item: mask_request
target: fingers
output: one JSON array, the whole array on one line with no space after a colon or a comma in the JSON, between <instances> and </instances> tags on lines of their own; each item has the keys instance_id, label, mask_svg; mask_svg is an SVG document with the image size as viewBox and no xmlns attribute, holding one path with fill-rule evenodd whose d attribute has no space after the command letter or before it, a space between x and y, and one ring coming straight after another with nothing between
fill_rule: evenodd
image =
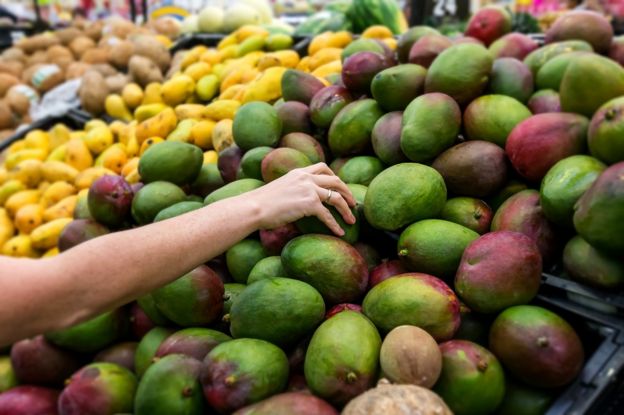
<instances>
[{"instance_id":1,"label":"fingers","mask_svg":"<svg viewBox=\"0 0 624 415\"><path fill-rule=\"evenodd\" d=\"M309 173L326 175L335 176L334 172L327 166L327 164L320 162L322 163L317 163L313 165L303 168L303 170Z\"/></svg>"},{"instance_id":2,"label":"fingers","mask_svg":"<svg viewBox=\"0 0 624 415\"><path fill-rule=\"evenodd\" d=\"M340 193L341 196L345 199L349 206L353 207L357 204L350 190L346 184L342 180L336 176L320 175L314 175L313 178L314 182L319 186L328 189L332 189Z\"/></svg>"},{"instance_id":3,"label":"fingers","mask_svg":"<svg viewBox=\"0 0 624 415\"><path fill-rule=\"evenodd\" d=\"M329 200L325 199L327 198L328 191L326 188L318 187L317 191L322 201L334 206L341 215L347 224L354 224L356 220L347 203L340 193L333 191Z\"/></svg>"},{"instance_id":4,"label":"fingers","mask_svg":"<svg viewBox=\"0 0 624 415\"><path fill-rule=\"evenodd\" d=\"M339 236L343 236L345 232L344 231L337 222L333 216L330 212L323 204L319 202L315 207L314 214L335 234Z\"/></svg>"}]
</instances>

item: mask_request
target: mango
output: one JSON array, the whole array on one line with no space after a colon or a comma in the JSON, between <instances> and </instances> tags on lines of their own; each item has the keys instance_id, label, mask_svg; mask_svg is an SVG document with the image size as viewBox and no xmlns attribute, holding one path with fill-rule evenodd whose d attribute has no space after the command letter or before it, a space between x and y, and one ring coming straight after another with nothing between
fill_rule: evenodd
<instances>
[{"instance_id":1,"label":"mango","mask_svg":"<svg viewBox=\"0 0 624 415\"><path fill-rule=\"evenodd\" d=\"M144 98L144 92L138 84L134 83L128 83L122 90L121 95L126 106L130 109L134 109L140 106Z\"/></svg>"},{"instance_id":2,"label":"mango","mask_svg":"<svg viewBox=\"0 0 624 415\"><path fill-rule=\"evenodd\" d=\"M464 34L480 40L487 46L499 38L511 31L512 21L510 13L502 7L492 6L480 8L470 19Z\"/></svg>"},{"instance_id":3,"label":"mango","mask_svg":"<svg viewBox=\"0 0 624 415\"><path fill-rule=\"evenodd\" d=\"M112 117L119 119L123 121L128 122L132 121L133 117L130 111L122 97L118 94L111 94L106 97L104 104L106 113Z\"/></svg>"},{"instance_id":4,"label":"mango","mask_svg":"<svg viewBox=\"0 0 624 415\"><path fill-rule=\"evenodd\" d=\"M153 116L139 123L136 128L135 134L138 141L139 145L148 138L156 136L161 137L166 137L170 132L174 130L177 125L177 117L173 109L169 108L165 108Z\"/></svg>"},{"instance_id":5,"label":"mango","mask_svg":"<svg viewBox=\"0 0 624 415\"><path fill-rule=\"evenodd\" d=\"M338 415L338 412L327 402L313 395L303 392L287 392L278 394L252 405L246 406L235 412L234 415L270 415L279 414L288 415L292 414L305 415Z\"/></svg>"},{"instance_id":6,"label":"mango","mask_svg":"<svg viewBox=\"0 0 624 415\"><path fill-rule=\"evenodd\" d=\"M54 161L50 160L42 163L41 167L41 171L42 179L46 181L51 183L61 181L69 182L73 182L79 173L77 169L68 164L61 161Z\"/></svg>"},{"instance_id":7,"label":"mango","mask_svg":"<svg viewBox=\"0 0 624 415\"><path fill-rule=\"evenodd\" d=\"M32 245L32 241L29 235L25 235L21 234L13 237L9 239L3 244L2 249L2 254L7 256L18 257L38 258L40 255Z\"/></svg>"},{"instance_id":8,"label":"mango","mask_svg":"<svg viewBox=\"0 0 624 415\"><path fill-rule=\"evenodd\" d=\"M236 339L218 345L207 355L202 368L201 379L205 398L211 406L220 412L231 412L243 406L260 401L285 389L288 377L288 359L282 350L268 342L256 339Z\"/></svg>"},{"instance_id":9,"label":"mango","mask_svg":"<svg viewBox=\"0 0 624 415\"><path fill-rule=\"evenodd\" d=\"M191 189L192 193L204 198L210 193L224 185L224 183L216 163L204 163L201 168L197 178L191 185Z\"/></svg>"},{"instance_id":10,"label":"mango","mask_svg":"<svg viewBox=\"0 0 624 415\"><path fill-rule=\"evenodd\" d=\"M122 333L125 328L126 321L126 317L122 309L117 309L99 315L82 323L61 330L50 332L45 334L46 339L56 345L75 352L86 353L94 352L103 348L115 341Z\"/></svg>"},{"instance_id":11,"label":"mango","mask_svg":"<svg viewBox=\"0 0 624 415\"><path fill-rule=\"evenodd\" d=\"M310 135L300 132L293 132L295 133L290 133L283 136L279 143L279 147L285 147L292 148L301 152L307 156L311 163L325 162L325 154L322 145Z\"/></svg>"},{"instance_id":12,"label":"mango","mask_svg":"<svg viewBox=\"0 0 624 415\"><path fill-rule=\"evenodd\" d=\"M156 352L155 357L158 358L173 354L181 354L189 356L201 361L215 347L221 343L231 340L230 336L215 330L203 328L186 328L178 331L170 335L161 343Z\"/></svg>"},{"instance_id":13,"label":"mango","mask_svg":"<svg viewBox=\"0 0 624 415\"><path fill-rule=\"evenodd\" d=\"M162 103L153 103L151 104L143 104L137 107L134 111L134 118L139 122L144 121L156 115L166 108L168 107Z\"/></svg>"},{"instance_id":14,"label":"mango","mask_svg":"<svg viewBox=\"0 0 624 415\"><path fill-rule=\"evenodd\" d=\"M260 102L254 102L243 105L237 112L233 123L232 130L235 143L242 149L246 151L254 147L265 146L275 146L279 140L282 128L282 123L274 107L266 103Z\"/></svg>"},{"instance_id":15,"label":"mango","mask_svg":"<svg viewBox=\"0 0 624 415\"><path fill-rule=\"evenodd\" d=\"M154 219L154 222L156 222L172 218L195 210L199 209L203 207L203 198L202 201L185 201L177 203L162 210L158 213Z\"/></svg>"},{"instance_id":16,"label":"mango","mask_svg":"<svg viewBox=\"0 0 624 415\"><path fill-rule=\"evenodd\" d=\"M179 202L186 200L186 196L183 190L179 187L172 183L163 181L154 181L144 186L135 194L132 200L131 211L132 216L136 222L142 225L144 224L151 223L158 213L164 209Z\"/></svg>"},{"instance_id":17,"label":"mango","mask_svg":"<svg viewBox=\"0 0 624 415\"><path fill-rule=\"evenodd\" d=\"M560 16L548 30L545 39L546 43L569 40L583 40L590 44L594 50L598 53L604 54L608 52L613 36L613 28L608 20L602 15L593 11L583 10L579 10L566 13Z\"/></svg>"},{"instance_id":18,"label":"mango","mask_svg":"<svg viewBox=\"0 0 624 415\"><path fill-rule=\"evenodd\" d=\"M205 205L231 197L237 196L260 187L264 185L264 182L256 179L249 178L245 179L240 179L225 185L220 188L215 190L207 195L204 201Z\"/></svg>"},{"instance_id":19,"label":"mango","mask_svg":"<svg viewBox=\"0 0 624 415\"><path fill-rule=\"evenodd\" d=\"M114 143L114 138L110 129L106 126L98 126L89 130L86 135L84 140L88 148L93 155L98 155Z\"/></svg>"},{"instance_id":20,"label":"mango","mask_svg":"<svg viewBox=\"0 0 624 415\"><path fill-rule=\"evenodd\" d=\"M561 112L561 105L560 100L559 93L553 90L541 90L534 93L527 102L527 106L533 114L537 114L551 112Z\"/></svg>"},{"instance_id":21,"label":"mango","mask_svg":"<svg viewBox=\"0 0 624 415\"><path fill-rule=\"evenodd\" d=\"M109 227L119 227L125 222L129 213L134 195L129 183L122 176L115 176L107 175L99 178L93 182L89 189L88 200L89 211L95 220Z\"/></svg>"},{"instance_id":22,"label":"mango","mask_svg":"<svg viewBox=\"0 0 624 415\"><path fill-rule=\"evenodd\" d=\"M430 34L440 34L437 30L429 26L423 26L415 26L410 28L404 33L399 37L397 44L397 51L398 59L400 63L406 63L409 57L409 53L414 43L424 36Z\"/></svg>"},{"instance_id":23,"label":"mango","mask_svg":"<svg viewBox=\"0 0 624 415\"><path fill-rule=\"evenodd\" d=\"M307 73L293 69L288 69L283 74L281 78L281 87L282 95L285 101L298 101L303 103L309 105L312 98L316 93L324 87L323 83L315 77Z\"/></svg>"},{"instance_id":24,"label":"mango","mask_svg":"<svg viewBox=\"0 0 624 415\"><path fill-rule=\"evenodd\" d=\"M161 327L154 327L144 334L137 346L134 358L134 362L135 372L138 377L141 378L149 366L153 363L153 359L159 347L173 332L173 330Z\"/></svg>"},{"instance_id":25,"label":"mango","mask_svg":"<svg viewBox=\"0 0 624 415\"><path fill-rule=\"evenodd\" d=\"M34 413L47 413L52 414L57 413L57 403L59 391L54 389L38 386L32 386L24 385L22 386L17 386L7 391L0 394L0 406L6 414L17 415L28 415Z\"/></svg>"},{"instance_id":26,"label":"mango","mask_svg":"<svg viewBox=\"0 0 624 415\"><path fill-rule=\"evenodd\" d=\"M39 204L34 203L22 206L15 215L15 227L21 234L29 234L44 222L44 208Z\"/></svg>"},{"instance_id":27,"label":"mango","mask_svg":"<svg viewBox=\"0 0 624 415\"><path fill-rule=\"evenodd\" d=\"M110 231L107 227L91 219L76 219L66 225L59 236L58 247L61 252L65 251L81 243L94 238L108 234Z\"/></svg>"},{"instance_id":28,"label":"mango","mask_svg":"<svg viewBox=\"0 0 624 415\"><path fill-rule=\"evenodd\" d=\"M579 51L560 54L554 57L541 66L537 72L535 79L536 89L552 89L559 92L562 80L569 65L576 59L581 56L590 54L587 52Z\"/></svg>"},{"instance_id":29,"label":"mango","mask_svg":"<svg viewBox=\"0 0 624 415\"><path fill-rule=\"evenodd\" d=\"M79 174L74 181L75 187L80 190L89 188L93 183L94 181L103 176L110 175L116 175L112 171L106 168L102 167L92 167L88 168L81 172Z\"/></svg>"},{"instance_id":30,"label":"mango","mask_svg":"<svg viewBox=\"0 0 624 415\"><path fill-rule=\"evenodd\" d=\"M488 48L490 53L494 59L505 58L514 58L522 61L527 55L539 47L538 43L530 37L524 34L515 32L504 35L492 43Z\"/></svg>"},{"instance_id":31,"label":"mango","mask_svg":"<svg viewBox=\"0 0 624 415\"><path fill-rule=\"evenodd\" d=\"M591 154L606 163L611 164L624 161L624 141L623 137L624 125L624 98L616 98L606 103L598 109L592 118L588 132L588 145Z\"/></svg>"},{"instance_id":32,"label":"mango","mask_svg":"<svg viewBox=\"0 0 624 415\"><path fill-rule=\"evenodd\" d=\"M243 152L237 145L233 145L224 149L218 155L217 165L221 176L224 182L229 183L239 178L238 175L241 170L241 163Z\"/></svg>"},{"instance_id":33,"label":"mango","mask_svg":"<svg viewBox=\"0 0 624 415\"><path fill-rule=\"evenodd\" d=\"M9 178L21 181L26 187L31 188L37 187L43 178L42 169L43 162L35 159L29 159L21 162L8 172Z\"/></svg>"},{"instance_id":34,"label":"mango","mask_svg":"<svg viewBox=\"0 0 624 415\"><path fill-rule=\"evenodd\" d=\"M454 98L460 106L464 106L481 94L486 87L493 62L492 58L487 49L479 45L466 43L452 46L441 53L428 70L425 85L425 92L442 92Z\"/></svg>"},{"instance_id":35,"label":"mango","mask_svg":"<svg viewBox=\"0 0 624 415\"><path fill-rule=\"evenodd\" d=\"M4 183L0 187L0 205L4 206L7 200L13 195L21 191L26 190L26 186L20 181L15 179L11 179Z\"/></svg>"},{"instance_id":36,"label":"mango","mask_svg":"<svg viewBox=\"0 0 624 415\"><path fill-rule=\"evenodd\" d=\"M520 102L514 99L504 95L485 95L476 99L468 105L464 113L464 125L468 138L474 140L482 140L489 141L504 147L508 136L517 125L531 116L531 112Z\"/></svg>"},{"instance_id":37,"label":"mango","mask_svg":"<svg viewBox=\"0 0 624 415\"><path fill-rule=\"evenodd\" d=\"M339 111L352 101L351 93L343 86L333 85L320 89L317 93L313 95L309 105L311 121L318 127L329 127Z\"/></svg>"},{"instance_id":38,"label":"mango","mask_svg":"<svg viewBox=\"0 0 624 415\"><path fill-rule=\"evenodd\" d=\"M577 235L568 242L565 247L563 253L563 264L566 271L570 278L581 283L604 289L616 289L620 287L624 284L624 266L617 258L593 247L586 241L582 237Z\"/></svg>"},{"instance_id":39,"label":"mango","mask_svg":"<svg viewBox=\"0 0 624 415\"><path fill-rule=\"evenodd\" d=\"M371 52L378 53L383 55L385 51L382 43L377 41L373 39L360 38L353 41L346 45L343 50L341 56L341 60L344 62L351 56L357 53L362 52Z\"/></svg>"},{"instance_id":40,"label":"mango","mask_svg":"<svg viewBox=\"0 0 624 415\"><path fill-rule=\"evenodd\" d=\"M400 145L401 133L401 126L403 115L402 111L395 111L386 114L379 118L375 124L371 134L371 141L374 153L384 164L392 165L407 161L407 158L403 152Z\"/></svg>"},{"instance_id":41,"label":"mango","mask_svg":"<svg viewBox=\"0 0 624 415\"><path fill-rule=\"evenodd\" d=\"M57 203L50 207L46 209L43 213L43 220L47 222L62 218L72 218L75 207L77 200L77 195L71 195L66 197Z\"/></svg>"},{"instance_id":42,"label":"mango","mask_svg":"<svg viewBox=\"0 0 624 415\"><path fill-rule=\"evenodd\" d=\"M15 217L18 210L25 205L29 204L38 203L40 195L40 190L23 190L12 194L6 201L4 205L8 213L11 217Z\"/></svg>"},{"instance_id":43,"label":"mango","mask_svg":"<svg viewBox=\"0 0 624 415\"><path fill-rule=\"evenodd\" d=\"M513 58L503 58L495 60L493 65L488 88L488 93L508 96L517 100L522 103L526 103L533 93L534 87L533 75L527 66L522 62Z\"/></svg>"},{"instance_id":44,"label":"mango","mask_svg":"<svg viewBox=\"0 0 624 415\"><path fill-rule=\"evenodd\" d=\"M98 353L94 358L94 362L98 362L111 363L122 367L134 373L134 357L138 343L136 342L123 342L112 346L110 346Z\"/></svg>"},{"instance_id":45,"label":"mango","mask_svg":"<svg viewBox=\"0 0 624 415\"><path fill-rule=\"evenodd\" d=\"M198 147L187 143L171 141L167 141L153 145L144 153L139 162L138 170L143 182L148 183L156 181L168 181L175 184L182 185L193 182L197 177L203 163L203 154Z\"/></svg>"},{"instance_id":46,"label":"mango","mask_svg":"<svg viewBox=\"0 0 624 415\"><path fill-rule=\"evenodd\" d=\"M248 103L254 101L272 102L278 99L282 96L281 83L283 77L287 69L282 67L272 67L267 69L252 80L247 86L242 95L242 103Z\"/></svg>"},{"instance_id":47,"label":"mango","mask_svg":"<svg viewBox=\"0 0 624 415\"><path fill-rule=\"evenodd\" d=\"M390 67L389 63L382 54L371 52L359 52L354 54L345 60L342 69L342 82L353 94L370 94L371 87L371 83L376 74Z\"/></svg>"},{"instance_id":48,"label":"mango","mask_svg":"<svg viewBox=\"0 0 624 415\"><path fill-rule=\"evenodd\" d=\"M277 278L289 278L281 263L281 256L270 256L263 258L254 265L250 272L247 280L247 284L250 285L255 282L266 279Z\"/></svg>"},{"instance_id":49,"label":"mango","mask_svg":"<svg viewBox=\"0 0 624 415\"><path fill-rule=\"evenodd\" d=\"M0 247L4 245L7 241L13 237L15 232L15 228L13 222L4 208L0 208Z\"/></svg>"},{"instance_id":50,"label":"mango","mask_svg":"<svg viewBox=\"0 0 624 415\"><path fill-rule=\"evenodd\" d=\"M197 81L196 88L196 93L199 98L204 101L209 101L215 97L218 91L219 85L219 79L216 75L212 74L208 74L203 76Z\"/></svg>"},{"instance_id":51,"label":"mango","mask_svg":"<svg viewBox=\"0 0 624 415\"><path fill-rule=\"evenodd\" d=\"M187 75L178 75L162 83L161 92L162 98L165 104L173 107L186 101L195 91L195 80L191 77Z\"/></svg>"},{"instance_id":52,"label":"mango","mask_svg":"<svg viewBox=\"0 0 624 415\"><path fill-rule=\"evenodd\" d=\"M307 105L296 101L287 101L277 108L277 115L282 123L282 128L281 135L283 136L290 133L300 132L301 133L311 133L312 127L310 120L310 111Z\"/></svg>"},{"instance_id":53,"label":"mango","mask_svg":"<svg viewBox=\"0 0 624 415\"><path fill-rule=\"evenodd\" d=\"M263 229L259 231L261 243L267 253L271 255L279 255L286 244L292 239L300 234L295 225L291 223L269 230Z\"/></svg>"},{"instance_id":54,"label":"mango","mask_svg":"<svg viewBox=\"0 0 624 415\"><path fill-rule=\"evenodd\" d=\"M375 100L369 99L364 99L350 103L346 106L336 115L331 124L328 135L328 143L331 151L336 157L347 155L356 154L364 151L370 147L370 136L375 123L383 114L381 109Z\"/></svg>"},{"instance_id":55,"label":"mango","mask_svg":"<svg viewBox=\"0 0 624 415\"><path fill-rule=\"evenodd\" d=\"M431 64L440 53L453 45L453 42L445 36L437 34L431 34L420 37L412 46L409 53L408 60L409 64L416 64L428 69L431 65Z\"/></svg>"},{"instance_id":56,"label":"mango","mask_svg":"<svg viewBox=\"0 0 624 415\"><path fill-rule=\"evenodd\" d=\"M426 70L424 67L409 63L385 69L375 75L371 84L371 91L374 98L385 111L402 111L407 107L410 102L423 93L424 89L426 74Z\"/></svg>"},{"instance_id":57,"label":"mango","mask_svg":"<svg viewBox=\"0 0 624 415\"><path fill-rule=\"evenodd\" d=\"M37 148L32 149L25 149L17 151L13 153L8 154L4 162L5 167L10 170L17 166L20 163L26 160L34 159L42 161L45 160L48 155L47 151L43 149Z\"/></svg>"},{"instance_id":58,"label":"mango","mask_svg":"<svg viewBox=\"0 0 624 415\"><path fill-rule=\"evenodd\" d=\"M58 242L59 236L65 226L72 221L72 218L66 218L55 219L40 226L32 230L31 235L32 247L36 249L50 249L56 246Z\"/></svg>"},{"instance_id":59,"label":"mango","mask_svg":"<svg viewBox=\"0 0 624 415\"><path fill-rule=\"evenodd\" d=\"M288 147L284 147L273 150L262 159L261 168L263 181L268 182L275 180L291 171L291 170L308 166L312 164L310 160L306 155L299 151Z\"/></svg>"}]
</instances>

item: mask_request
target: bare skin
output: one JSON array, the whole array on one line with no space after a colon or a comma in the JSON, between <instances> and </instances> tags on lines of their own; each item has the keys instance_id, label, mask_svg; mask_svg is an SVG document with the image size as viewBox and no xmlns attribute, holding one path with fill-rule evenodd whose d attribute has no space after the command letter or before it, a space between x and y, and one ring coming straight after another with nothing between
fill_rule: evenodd
<instances>
[{"instance_id":1,"label":"bare skin","mask_svg":"<svg viewBox=\"0 0 624 415\"><path fill-rule=\"evenodd\" d=\"M271 229L306 216L316 216L338 235L345 234L324 204L330 189L334 190L328 203L336 207L348 224L356 222L348 207L356 204L348 188L325 164L320 163L303 169L298 169L260 188L237 197L226 199L178 217L131 230L109 234L83 243L55 257L35 260L0 256L0 345L7 345L27 337L68 327L125 304L151 291L172 281L201 264L217 256L239 241L258 229Z\"/></svg>"}]
</instances>

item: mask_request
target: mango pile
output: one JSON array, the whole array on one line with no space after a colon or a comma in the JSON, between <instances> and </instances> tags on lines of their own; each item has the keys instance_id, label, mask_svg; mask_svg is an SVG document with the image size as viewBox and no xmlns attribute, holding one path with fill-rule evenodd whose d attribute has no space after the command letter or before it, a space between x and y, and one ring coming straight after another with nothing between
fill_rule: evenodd
<instances>
[{"instance_id":1,"label":"mango pile","mask_svg":"<svg viewBox=\"0 0 624 415\"><path fill-rule=\"evenodd\" d=\"M314 216L258 232L229 248L225 254L129 304L72 327L15 343L0 362L0 408L21 415L36 407L60 414L284 414L315 415L396 413L398 403L410 413L503 414L545 413L561 391L580 377L591 348L578 336L591 328L536 299L544 270L563 268L565 277L602 290L621 290L624 285L624 67L613 58L621 43L603 17L587 11L563 15L546 34L547 43L541 47L528 36L513 32L505 10L487 7L473 17L464 36L453 40L424 25L411 28L395 41L388 30L376 25L355 40L348 32L326 32L311 40L306 57L300 57L262 28L244 27L230 35L216 48L196 47L174 58L172 76L161 82L127 86L121 94L107 97L107 111L119 119L109 125L95 119L79 132L62 127L32 132L9 149L1 175L3 252L17 256L52 255L108 233L162 221L259 188L294 169L324 161L349 186L356 200L356 223L348 226L333 207L327 206L346 232L339 239Z\"/></svg>"}]
</instances>

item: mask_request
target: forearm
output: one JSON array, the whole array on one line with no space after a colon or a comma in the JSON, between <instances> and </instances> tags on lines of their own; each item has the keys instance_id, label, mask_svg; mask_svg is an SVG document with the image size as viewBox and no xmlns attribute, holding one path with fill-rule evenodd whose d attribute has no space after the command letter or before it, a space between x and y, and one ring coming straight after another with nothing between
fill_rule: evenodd
<instances>
[{"instance_id":1,"label":"forearm","mask_svg":"<svg viewBox=\"0 0 624 415\"><path fill-rule=\"evenodd\" d=\"M257 229L259 222L259 210L253 198L243 196L222 201L185 215L132 230L114 233L85 242L56 257L45 260L34 261L30 266L31 271L14 276L20 282L9 286L13 305L10 309L0 304L0 325L13 328L12 338L17 338L68 326L124 304L173 280L224 251Z\"/></svg>"}]
</instances>

